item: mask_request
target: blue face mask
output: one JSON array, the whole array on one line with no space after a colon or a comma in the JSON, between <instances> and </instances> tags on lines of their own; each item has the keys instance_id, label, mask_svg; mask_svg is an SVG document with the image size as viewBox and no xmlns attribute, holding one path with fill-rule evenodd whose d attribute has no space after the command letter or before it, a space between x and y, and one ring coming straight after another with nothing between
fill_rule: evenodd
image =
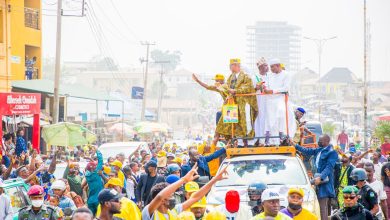
<instances>
[{"instance_id":1,"label":"blue face mask","mask_svg":"<svg viewBox=\"0 0 390 220\"><path fill-rule=\"evenodd\" d=\"M321 148L324 147L321 142L318 142L318 146Z\"/></svg>"}]
</instances>

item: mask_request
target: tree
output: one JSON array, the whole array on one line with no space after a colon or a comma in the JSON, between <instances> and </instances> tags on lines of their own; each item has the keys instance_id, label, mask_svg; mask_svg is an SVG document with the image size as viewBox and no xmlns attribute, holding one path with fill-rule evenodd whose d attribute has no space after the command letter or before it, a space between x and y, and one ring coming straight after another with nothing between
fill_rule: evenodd
<instances>
[{"instance_id":1,"label":"tree","mask_svg":"<svg viewBox=\"0 0 390 220\"><path fill-rule=\"evenodd\" d=\"M182 53L181 52L176 50L176 51L171 52L168 50L164 51L158 50L153 50L150 55L154 63L152 63L150 64L154 66L161 65L157 63L163 61L168 61L169 63L164 64L164 68L167 72L175 70L178 65L179 65L181 61L181 57Z\"/></svg>"},{"instance_id":2,"label":"tree","mask_svg":"<svg viewBox=\"0 0 390 220\"><path fill-rule=\"evenodd\" d=\"M379 121L377 124L377 125L374 132L376 137L380 139L382 143L384 141L384 137L386 136L390 136L390 122L388 121Z\"/></svg>"},{"instance_id":3,"label":"tree","mask_svg":"<svg viewBox=\"0 0 390 220\"><path fill-rule=\"evenodd\" d=\"M96 66L95 67L97 71L117 71L118 69L118 65L114 62L113 58L109 57L106 57L96 56L91 59L91 62L94 62Z\"/></svg>"},{"instance_id":4,"label":"tree","mask_svg":"<svg viewBox=\"0 0 390 220\"><path fill-rule=\"evenodd\" d=\"M323 133L327 134L332 137L333 135L334 137L335 128L336 130L336 125L332 124L334 123L329 122L325 122L322 126L323 130Z\"/></svg>"}]
</instances>

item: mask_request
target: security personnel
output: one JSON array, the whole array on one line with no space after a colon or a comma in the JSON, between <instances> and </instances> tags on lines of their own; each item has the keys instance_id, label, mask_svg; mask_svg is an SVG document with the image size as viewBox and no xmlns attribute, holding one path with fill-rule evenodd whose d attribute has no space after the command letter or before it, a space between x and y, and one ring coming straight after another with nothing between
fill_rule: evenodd
<instances>
[{"instance_id":1,"label":"security personnel","mask_svg":"<svg viewBox=\"0 0 390 220\"><path fill-rule=\"evenodd\" d=\"M358 202L359 198L358 191L359 193L359 189L354 186L347 186L342 189L344 201L344 207L338 210L331 216L331 220L361 220L365 219L366 220L370 220L374 219L373 215Z\"/></svg>"},{"instance_id":2,"label":"security personnel","mask_svg":"<svg viewBox=\"0 0 390 220\"><path fill-rule=\"evenodd\" d=\"M365 170L361 168L356 168L351 172L351 176L350 176L353 180L357 182L356 186L359 190L358 194L360 198L359 199L359 203L363 205L365 209L369 210L374 217L379 211L378 199L377 195L373 189L368 185L366 181L368 177Z\"/></svg>"},{"instance_id":3,"label":"security personnel","mask_svg":"<svg viewBox=\"0 0 390 220\"><path fill-rule=\"evenodd\" d=\"M249 185L248 192L249 200L248 204L252 209L252 215L255 216L259 214L263 211L261 196L264 190L268 188L266 184L261 182L257 183L253 183Z\"/></svg>"},{"instance_id":4,"label":"security personnel","mask_svg":"<svg viewBox=\"0 0 390 220\"><path fill-rule=\"evenodd\" d=\"M63 214L61 210L61 209L53 207L49 205L45 205L44 202L44 188L38 185L34 185L29 189L28 193L27 193L31 201L32 206L27 206L23 208L19 211L19 214L18 219L21 220L62 220L63 218Z\"/></svg>"}]
</instances>

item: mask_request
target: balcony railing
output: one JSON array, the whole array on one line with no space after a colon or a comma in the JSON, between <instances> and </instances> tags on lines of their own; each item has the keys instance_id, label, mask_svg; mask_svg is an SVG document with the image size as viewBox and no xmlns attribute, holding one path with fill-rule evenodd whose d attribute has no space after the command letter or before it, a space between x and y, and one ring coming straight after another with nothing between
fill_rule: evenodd
<instances>
[{"instance_id":1,"label":"balcony railing","mask_svg":"<svg viewBox=\"0 0 390 220\"><path fill-rule=\"evenodd\" d=\"M29 8L25 8L24 10L25 20L25 26L28 27L39 30L39 21L40 17L39 13L40 13L38 9Z\"/></svg>"}]
</instances>

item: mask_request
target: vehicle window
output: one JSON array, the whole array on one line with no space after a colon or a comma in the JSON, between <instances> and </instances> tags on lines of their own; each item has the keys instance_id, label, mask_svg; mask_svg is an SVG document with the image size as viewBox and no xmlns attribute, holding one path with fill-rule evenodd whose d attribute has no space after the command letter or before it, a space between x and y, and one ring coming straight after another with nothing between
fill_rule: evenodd
<instances>
[{"instance_id":1,"label":"vehicle window","mask_svg":"<svg viewBox=\"0 0 390 220\"><path fill-rule=\"evenodd\" d=\"M230 186L249 185L252 183L261 181L267 184L272 185L303 185L307 184L307 180L304 173L303 169L296 158L289 159L273 159L251 160L247 160L230 162L230 164L227 170L229 174L229 178L221 181L217 182L216 186Z\"/></svg>"},{"instance_id":2,"label":"vehicle window","mask_svg":"<svg viewBox=\"0 0 390 220\"><path fill-rule=\"evenodd\" d=\"M28 205L25 200L23 192L18 188L20 187L11 187L13 188L9 188L5 189L6 193L9 197L11 201L11 206L12 204L13 210L14 212L18 212L18 210Z\"/></svg>"}]
</instances>

